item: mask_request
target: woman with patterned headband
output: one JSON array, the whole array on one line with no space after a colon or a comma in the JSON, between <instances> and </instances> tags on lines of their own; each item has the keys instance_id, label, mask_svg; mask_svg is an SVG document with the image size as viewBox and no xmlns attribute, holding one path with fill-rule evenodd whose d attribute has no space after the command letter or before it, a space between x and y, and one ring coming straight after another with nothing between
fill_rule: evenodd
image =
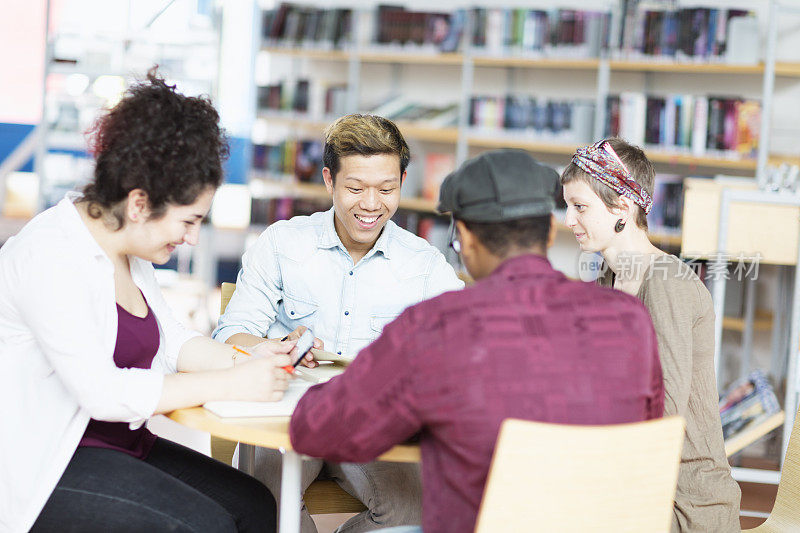
<instances>
[{"instance_id":1,"label":"woman with patterned headband","mask_svg":"<svg viewBox=\"0 0 800 533\"><path fill-rule=\"evenodd\" d=\"M686 436L682 452L672 522L672 532L739 531L740 489L733 479L726 459L717 401L717 391L713 359L714 349L714 312L709 292L694 272L677 257L665 253L650 243L647 233L647 213L651 210L655 171L642 150L620 139L612 138L578 150L560 177L567 207L566 224L574 233L583 252L600 252L607 267L597 282L638 297L649 310L657 334L665 387L665 416L677 414L686 418Z\"/></svg>"}]
</instances>

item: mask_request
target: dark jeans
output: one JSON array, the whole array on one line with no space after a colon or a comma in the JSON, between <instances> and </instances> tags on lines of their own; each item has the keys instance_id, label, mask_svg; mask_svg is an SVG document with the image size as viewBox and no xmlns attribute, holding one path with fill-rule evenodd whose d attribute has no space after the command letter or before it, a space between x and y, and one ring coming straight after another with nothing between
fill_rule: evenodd
<instances>
[{"instance_id":1,"label":"dark jeans","mask_svg":"<svg viewBox=\"0 0 800 533\"><path fill-rule=\"evenodd\" d=\"M164 531L185 532L274 532L276 528L276 503L270 492L257 480L202 454L159 437L146 460L140 460L118 451L98 448L78 448L30 532L141 532L152 533Z\"/></svg>"}]
</instances>

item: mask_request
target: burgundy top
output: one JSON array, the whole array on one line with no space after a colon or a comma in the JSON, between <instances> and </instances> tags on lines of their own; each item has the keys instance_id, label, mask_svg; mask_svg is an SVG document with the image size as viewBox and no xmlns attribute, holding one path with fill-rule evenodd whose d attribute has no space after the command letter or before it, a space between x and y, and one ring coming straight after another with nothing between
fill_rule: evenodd
<instances>
[{"instance_id":1,"label":"burgundy top","mask_svg":"<svg viewBox=\"0 0 800 533\"><path fill-rule=\"evenodd\" d=\"M113 356L116 366L120 368L134 368L149 369L160 345L160 336L156 319L148 304L146 316L142 318L132 315L117 303L118 319L118 329L115 350ZM108 422L91 419L78 446L106 448L120 451L140 459L146 458L157 438L144 425L135 430L131 430L126 422Z\"/></svg>"},{"instance_id":2,"label":"burgundy top","mask_svg":"<svg viewBox=\"0 0 800 533\"><path fill-rule=\"evenodd\" d=\"M662 417L664 397L662 375L654 330L648 312L637 299L624 293L569 279L553 269L545 258L533 254L509 259L485 279L461 291L449 292L409 308L384 329L382 335L360 353L343 375L311 388L301 399L289 424L292 445L297 452L334 461L367 462L419 432L422 458L423 500L423 530L427 533L473 530L500 423L510 417L557 423L582 424L608 424L632 422Z\"/></svg>"}]
</instances>

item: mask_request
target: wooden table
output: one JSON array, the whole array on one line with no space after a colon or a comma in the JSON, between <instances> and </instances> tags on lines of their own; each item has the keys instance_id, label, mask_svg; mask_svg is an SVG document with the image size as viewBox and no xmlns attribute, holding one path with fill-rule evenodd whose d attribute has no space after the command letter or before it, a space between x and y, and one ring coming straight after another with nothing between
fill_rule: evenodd
<instances>
[{"instance_id":1,"label":"wooden table","mask_svg":"<svg viewBox=\"0 0 800 533\"><path fill-rule=\"evenodd\" d=\"M239 469L253 476L255 445L278 450L283 454L279 533L298 533L300 529L300 514L302 493L301 478L303 456L292 449L289 437L289 417L233 418L221 418L201 407L175 410L166 416L183 425L229 440L239 442ZM420 450L418 445L398 445L379 457L378 460L397 462L420 462Z\"/></svg>"}]
</instances>

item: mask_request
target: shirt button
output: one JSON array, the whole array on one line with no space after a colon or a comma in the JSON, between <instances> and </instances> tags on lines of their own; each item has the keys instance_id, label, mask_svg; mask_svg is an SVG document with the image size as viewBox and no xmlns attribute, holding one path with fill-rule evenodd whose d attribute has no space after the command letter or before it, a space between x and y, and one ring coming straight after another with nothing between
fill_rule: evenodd
<instances>
[{"instance_id":1,"label":"shirt button","mask_svg":"<svg viewBox=\"0 0 800 533\"><path fill-rule=\"evenodd\" d=\"M349 315L349 311L345 311L344 314L345 316Z\"/></svg>"},{"instance_id":2,"label":"shirt button","mask_svg":"<svg viewBox=\"0 0 800 533\"><path fill-rule=\"evenodd\" d=\"M296 313L294 311L290 311L290 315L294 315Z\"/></svg>"},{"instance_id":3,"label":"shirt button","mask_svg":"<svg viewBox=\"0 0 800 533\"><path fill-rule=\"evenodd\" d=\"M350 271L349 274L351 277L353 275L353 271Z\"/></svg>"},{"instance_id":4,"label":"shirt button","mask_svg":"<svg viewBox=\"0 0 800 533\"><path fill-rule=\"evenodd\" d=\"M341 355L342 352L341 351L337 351L337 355Z\"/></svg>"}]
</instances>

